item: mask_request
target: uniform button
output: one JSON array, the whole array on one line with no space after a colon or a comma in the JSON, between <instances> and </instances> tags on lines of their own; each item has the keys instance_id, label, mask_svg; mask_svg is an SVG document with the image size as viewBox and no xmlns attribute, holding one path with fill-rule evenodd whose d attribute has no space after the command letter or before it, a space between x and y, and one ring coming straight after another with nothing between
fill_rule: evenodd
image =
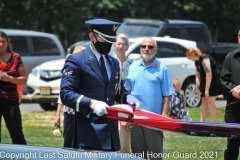
<instances>
[{"instance_id":1,"label":"uniform button","mask_svg":"<svg viewBox=\"0 0 240 160\"><path fill-rule=\"evenodd\" d=\"M109 98L107 98L107 101L109 101Z\"/></svg>"}]
</instances>

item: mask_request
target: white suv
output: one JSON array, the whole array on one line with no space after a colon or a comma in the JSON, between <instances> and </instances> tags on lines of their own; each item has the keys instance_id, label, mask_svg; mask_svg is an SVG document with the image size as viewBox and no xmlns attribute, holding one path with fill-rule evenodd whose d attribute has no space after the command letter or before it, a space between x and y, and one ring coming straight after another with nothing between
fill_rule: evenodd
<instances>
[{"instance_id":1,"label":"white suv","mask_svg":"<svg viewBox=\"0 0 240 160\"><path fill-rule=\"evenodd\" d=\"M156 55L157 59L163 63L169 68L171 80L178 78L182 83L182 88L185 92L187 100L187 105L191 107L196 107L201 103L200 98L196 96L195 77L195 67L194 63L187 58L185 54L188 48L192 47L196 48L196 42L192 41L185 40L166 37L154 37L157 43L158 48L158 52ZM28 89L28 96L32 99L38 102L43 109L46 110L56 109L56 103L59 95L60 87L61 70L64 64L65 59L46 62L34 68L33 71L29 75L27 83ZM126 56L134 60L137 60L141 58L140 51L140 45L144 38L130 38L130 46L127 52L126 51ZM112 49L110 55L116 56L114 49ZM75 47L73 44L71 47Z\"/></svg>"}]
</instances>

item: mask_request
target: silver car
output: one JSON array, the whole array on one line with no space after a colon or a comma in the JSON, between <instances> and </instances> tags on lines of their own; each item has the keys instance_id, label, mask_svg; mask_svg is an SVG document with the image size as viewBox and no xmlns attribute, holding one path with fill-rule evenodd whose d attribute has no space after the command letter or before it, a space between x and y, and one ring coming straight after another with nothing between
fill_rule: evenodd
<instances>
[{"instance_id":1,"label":"silver car","mask_svg":"<svg viewBox=\"0 0 240 160\"><path fill-rule=\"evenodd\" d=\"M48 33L33 31L28 30L6 29L0 29L1 30L5 32L8 36L12 45L14 51L18 53L21 57L23 61L27 76L31 72L34 67L43 63L44 62L65 57L65 52L63 47L60 41L57 37L56 35ZM26 85L24 85L22 90L23 94L27 94L27 90Z\"/></svg>"}]
</instances>

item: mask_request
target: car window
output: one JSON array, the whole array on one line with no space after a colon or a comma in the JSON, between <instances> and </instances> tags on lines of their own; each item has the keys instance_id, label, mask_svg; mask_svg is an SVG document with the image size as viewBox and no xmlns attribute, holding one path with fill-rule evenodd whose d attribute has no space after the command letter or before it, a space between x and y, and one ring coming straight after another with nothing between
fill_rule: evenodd
<instances>
[{"instance_id":1,"label":"car window","mask_svg":"<svg viewBox=\"0 0 240 160\"><path fill-rule=\"evenodd\" d=\"M186 28L187 35L189 40L195 41L197 43L197 47L201 50L203 51L207 50L204 48L207 48L207 43L208 41L206 37L207 37L207 36L203 30L204 29L199 28L189 27Z\"/></svg>"},{"instance_id":2,"label":"car window","mask_svg":"<svg viewBox=\"0 0 240 160\"><path fill-rule=\"evenodd\" d=\"M196 43L201 43L202 40L203 42L206 41L206 38L205 38L203 30L200 28L196 28L192 27L194 28L187 27L186 31L187 33L188 39L194 41L198 42Z\"/></svg>"},{"instance_id":3,"label":"car window","mask_svg":"<svg viewBox=\"0 0 240 160\"><path fill-rule=\"evenodd\" d=\"M156 56L157 58L172 57L177 57L177 53L175 44L171 43L161 42L157 42L158 50L158 52Z\"/></svg>"},{"instance_id":4,"label":"car window","mask_svg":"<svg viewBox=\"0 0 240 160\"><path fill-rule=\"evenodd\" d=\"M187 57L185 56L186 50L186 49L179 45L174 43L164 42L157 42L158 48L158 52L156 56L158 58L163 58L178 57Z\"/></svg>"},{"instance_id":5,"label":"car window","mask_svg":"<svg viewBox=\"0 0 240 160\"><path fill-rule=\"evenodd\" d=\"M178 52L178 57L186 57L186 55L187 49L177 44L176 43L177 54Z\"/></svg>"},{"instance_id":6,"label":"car window","mask_svg":"<svg viewBox=\"0 0 240 160\"><path fill-rule=\"evenodd\" d=\"M156 36L159 30L159 27L146 25L138 25L130 24L132 25L122 24L117 31L117 34L123 33L129 36L130 37L139 37L152 36Z\"/></svg>"},{"instance_id":7,"label":"car window","mask_svg":"<svg viewBox=\"0 0 240 160\"><path fill-rule=\"evenodd\" d=\"M67 54L72 54L73 51L76 46L85 46L85 47L91 43L91 41L89 40L82 40L84 41L79 41L69 46L67 50Z\"/></svg>"},{"instance_id":8,"label":"car window","mask_svg":"<svg viewBox=\"0 0 240 160\"><path fill-rule=\"evenodd\" d=\"M33 45L34 55L38 56L45 55L60 55L60 52L55 43L52 39L44 37L32 37L32 41Z\"/></svg>"},{"instance_id":9,"label":"car window","mask_svg":"<svg viewBox=\"0 0 240 160\"><path fill-rule=\"evenodd\" d=\"M181 33L180 28L168 28L164 30L160 36L164 36L162 37L166 36L170 36L172 38L180 38L181 40L182 36Z\"/></svg>"},{"instance_id":10,"label":"car window","mask_svg":"<svg viewBox=\"0 0 240 160\"><path fill-rule=\"evenodd\" d=\"M30 54L30 53L27 42L26 36L9 36L10 41L12 45L13 51L16 52L22 56L29 56Z\"/></svg>"},{"instance_id":11,"label":"car window","mask_svg":"<svg viewBox=\"0 0 240 160\"><path fill-rule=\"evenodd\" d=\"M141 54L140 53L140 45L138 45L138 46L131 52L136 54L137 53Z\"/></svg>"}]
</instances>

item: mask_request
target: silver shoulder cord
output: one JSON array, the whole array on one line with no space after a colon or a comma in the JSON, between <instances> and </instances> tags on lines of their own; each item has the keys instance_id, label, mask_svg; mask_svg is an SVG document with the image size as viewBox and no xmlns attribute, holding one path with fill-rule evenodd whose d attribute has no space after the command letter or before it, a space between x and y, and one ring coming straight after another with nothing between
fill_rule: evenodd
<instances>
[{"instance_id":1,"label":"silver shoulder cord","mask_svg":"<svg viewBox=\"0 0 240 160\"><path fill-rule=\"evenodd\" d=\"M119 94L120 93L121 87L122 73L122 66L121 62L117 57L117 59L119 63L119 69L120 67L119 76L119 80L117 86L117 88L115 94L116 95L119 90Z\"/></svg>"}]
</instances>

